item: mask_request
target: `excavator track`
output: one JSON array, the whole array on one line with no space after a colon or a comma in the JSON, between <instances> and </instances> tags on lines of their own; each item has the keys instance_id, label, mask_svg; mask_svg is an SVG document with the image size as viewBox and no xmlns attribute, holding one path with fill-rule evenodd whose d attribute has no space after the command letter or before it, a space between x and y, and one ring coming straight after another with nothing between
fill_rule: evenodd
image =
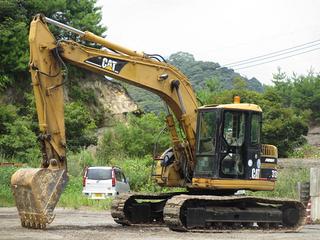
<instances>
[{"instance_id":1,"label":"excavator track","mask_svg":"<svg viewBox=\"0 0 320 240\"><path fill-rule=\"evenodd\" d=\"M131 196L131 194L122 194L122 195L113 200L111 207L111 214L115 222L122 225L131 225L129 219L125 216L124 207L126 202Z\"/></svg>"},{"instance_id":2,"label":"excavator track","mask_svg":"<svg viewBox=\"0 0 320 240\"><path fill-rule=\"evenodd\" d=\"M111 211L112 216L117 223L124 225L155 226L166 226L175 231L206 232L256 231L289 232L296 232L300 230L305 222L306 215L304 205L297 201L284 199L262 198L250 196L227 196L189 195L178 193L172 193L168 194L128 194L117 197L113 202Z\"/></svg>"},{"instance_id":3,"label":"excavator track","mask_svg":"<svg viewBox=\"0 0 320 240\"><path fill-rule=\"evenodd\" d=\"M155 225L159 226L164 225L163 216L163 209L167 200L174 196L180 193L166 193L164 194L124 194L114 199L111 208L111 214L115 221L119 224L128 226L129 225L149 226L150 225L155 226Z\"/></svg>"},{"instance_id":4,"label":"excavator track","mask_svg":"<svg viewBox=\"0 0 320 240\"><path fill-rule=\"evenodd\" d=\"M249 196L214 196L180 195L175 196L168 200L164 209L164 220L167 226L172 230L179 231L202 232L227 232L243 230L250 231L294 232L299 231L305 222L306 215L304 205L298 201L283 199L262 198Z\"/></svg>"}]
</instances>

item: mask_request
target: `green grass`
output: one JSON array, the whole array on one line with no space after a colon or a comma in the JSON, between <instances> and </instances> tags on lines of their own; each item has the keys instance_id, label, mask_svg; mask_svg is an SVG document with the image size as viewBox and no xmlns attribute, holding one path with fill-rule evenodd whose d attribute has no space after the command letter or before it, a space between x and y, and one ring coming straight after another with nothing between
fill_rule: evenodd
<instances>
[{"instance_id":1,"label":"green grass","mask_svg":"<svg viewBox=\"0 0 320 240\"><path fill-rule=\"evenodd\" d=\"M73 208L77 209L81 207L89 207L95 209L110 209L112 199L111 198L103 200L93 200L89 199L82 195L82 177L78 177L70 176L68 184L59 201L58 206L59 207ZM14 167L0 167L0 207L10 207L15 206L13 195L10 186L10 182L12 174L20 168Z\"/></svg>"},{"instance_id":2,"label":"green grass","mask_svg":"<svg viewBox=\"0 0 320 240\"><path fill-rule=\"evenodd\" d=\"M256 196L268 197L287 198L296 199L298 198L297 185L298 182L306 182L310 181L310 173L309 169L305 168L289 168L285 169L280 169L278 173L278 178L276 184L276 186L274 191L265 191L253 192L252 194Z\"/></svg>"},{"instance_id":3,"label":"green grass","mask_svg":"<svg viewBox=\"0 0 320 240\"><path fill-rule=\"evenodd\" d=\"M0 167L0 207L11 207L15 205L13 195L10 186L11 175L19 168L16 167Z\"/></svg>"},{"instance_id":4,"label":"green grass","mask_svg":"<svg viewBox=\"0 0 320 240\"><path fill-rule=\"evenodd\" d=\"M112 199L98 200L91 200L82 195L82 166L80 167L73 166L73 168L69 173L69 182L58 203L58 207L73 208L77 209L83 207L87 207L93 209L110 209ZM155 192L180 191L184 189L161 188L153 183L150 179L150 172L151 168L149 158L145 157L140 159L135 158L133 159L126 159L120 164L129 178L132 186L132 191L143 192ZM276 186L275 191L262 191L250 193L257 196L270 197L292 198L297 199L297 182L304 182L309 181L309 169L287 168L289 169L280 169ZM19 168L15 167L0 167L0 207L9 207L15 205L11 189L10 188L10 183L11 175ZM76 156L83 158L81 162L85 159L89 164L92 158L83 152L81 152Z\"/></svg>"},{"instance_id":5,"label":"green grass","mask_svg":"<svg viewBox=\"0 0 320 240\"><path fill-rule=\"evenodd\" d=\"M312 146L307 144L303 146L294 150L290 155L289 153L289 157L296 158L312 158L316 159L320 158L320 148L315 146Z\"/></svg>"},{"instance_id":6,"label":"green grass","mask_svg":"<svg viewBox=\"0 0 320 240\"><path fill-rule=\"evenodd\" d=\"M95 209L110 209L112 200L112 198L108 198L103 200L95 200L89 199L82 194L82 179L81 177L77 177L69 176L69 181L67 186L62 195L58 204L58 207L62 207L78 209L81 207L89 207Z\"/></svg>"}]
</instances>

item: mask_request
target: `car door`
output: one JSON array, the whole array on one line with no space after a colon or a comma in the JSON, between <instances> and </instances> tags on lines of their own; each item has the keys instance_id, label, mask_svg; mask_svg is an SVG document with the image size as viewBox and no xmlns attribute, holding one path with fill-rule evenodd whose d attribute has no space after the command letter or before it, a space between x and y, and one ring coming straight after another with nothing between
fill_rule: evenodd
<instances>
[{"instance_id":1,"label":"car door","mask_svg":"<svg viewBox=\"0 0 320 240\"><path fill-rule=\"evenodd\" d=\"M122 193L123 191L124 186L123 185L122 180L121 173L119 169L114 169L115 176L116 180L116 186L115 184L116 192L118 193Z\"/></svg>"},{"instance_id":2,"label":"car door","mask_svg":"<svg viewBox=\"0 0 320 240\"><path fill-rule=\"evenodd\" d=\"M123 192L129 192L130 191L130 187L128 182L123 172L121 172L122 178L123 188Z\"/></svg>"}]
</instances>

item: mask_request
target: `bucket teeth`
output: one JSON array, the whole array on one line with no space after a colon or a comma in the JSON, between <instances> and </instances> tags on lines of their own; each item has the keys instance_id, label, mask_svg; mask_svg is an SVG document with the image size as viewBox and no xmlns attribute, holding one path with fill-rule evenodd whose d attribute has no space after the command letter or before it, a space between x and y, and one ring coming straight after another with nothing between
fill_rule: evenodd
<instances>
[{"instance_id":1,"label":"bucket teeth","mask_svg":"<svg viewBox=\"0 0 320 240\"><path fill-rule=\"evenodd\" d=\"M20 169L12 175L11 182L13 192L20 218L22 227L37 229L43 229L54 220L54 216L53 211L67 182L67 178L66 171L63 169L52 170L54 169L41 168L35 169L29 168L31 169Z\"/></svg>"},{"instance_id":2,"label":"bucket teeth","mask_svg":"<svg viewBox=\"0 0 320 240\"><path fill-rule=\"evenodd\" d=\"M51 223L54 217L54 215L52 218L48 219L48 216L47 216L43 214L24 213L22 213L20 212L19 215L20 213L21 226L23 227L37 229L45 229L47 224L47 223Z\"/></svg>"}]
</instances>

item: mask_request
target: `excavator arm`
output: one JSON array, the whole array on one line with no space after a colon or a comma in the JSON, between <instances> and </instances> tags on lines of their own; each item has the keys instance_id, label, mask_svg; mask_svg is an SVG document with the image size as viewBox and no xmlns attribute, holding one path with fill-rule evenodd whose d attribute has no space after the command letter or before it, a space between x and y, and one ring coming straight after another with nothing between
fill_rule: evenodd
<instances>
[{"instance_id":1,"label":"excavator arm","mask_svg":"<svg viewBox=\"0 0 320 240\"><path fill-rule=\"evenodd\" d=\"M20 169L12 177L11 182L22 225L26 227L37 228L45 228L54 218L53 211L67 182L66 142L64 120L64 98L63 87L65 75L64 69L66 62L88 70L120 80L152 92L160 96L168 106L168 114L166 121L172 141L174 155L176 160L167 170L166 177L174 179L172 186L182 186L187 183L180 171L182 167L192 172L195 163L194 157L197 105L196 98L189 81L183 74L174 67L164 62L158 61L143 53L139 53L110 42L89 32L83 32L40 15L36 15L31 24L29 37L30 47L30 69L39 123L40 132L39 139L41 143L43 159L40 168L34 169ZM101 45L104 49L91 48L69 40L61 40L57 41L47 26L47 22L78 34L82 39ZM181 141L178 136L171 111L184 131L185 140Z\"/></svg>"}]
</instances>

